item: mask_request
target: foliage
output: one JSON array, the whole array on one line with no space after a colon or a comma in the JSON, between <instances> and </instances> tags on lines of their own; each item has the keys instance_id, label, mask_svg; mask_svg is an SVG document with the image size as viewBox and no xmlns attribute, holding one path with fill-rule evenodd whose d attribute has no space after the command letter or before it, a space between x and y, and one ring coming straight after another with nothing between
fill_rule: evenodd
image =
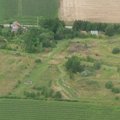
<instances>
[{"instance_id":1,"label":"foliage","mask_svg":"<svg viewBox=\"0 0 120 120\"><path fill-rule=\"evenodd\" d=\"M88 31L95 30L105 32L106 35L111 36L115 34L116 34L120 33L120 24L116 24L104 23L98 23L90 22L86 21L76 20L73 25L73 30L76 31Z\"/></svg>"},{"instance_id":2,"label":"foliage","mask_svg":"<svg viewBox=\"0 0 120 120\"><path fill-rule=\"evenodd\" d=\"M41 48L48 47L52 47L53 41L54 40L53 33L45 29L41 28L30 28L24 35L23 39L24 39L25 50L28 52L32 53L33 52L39 52L43 49Z\"/></svg>"},{"instance_id":3,"label":"foliage","mask_svg":"<svg viewBox=\"0 0 120 120\"><path fill-rule=\"evenodd\" d=\"M81 66L80 59L80 58L76 56L73 56L69 58L66 63L65 66L67 70L73 72L74 73L78 72L82 72L84 70L84 66L82 64Z\"/></svg>"},{"instance_id":4,"label":"foliage","mask_svg":"<svg viewBox=\"0 0 120 120\"><path fill-rule=\"evenodd\" d=\"M61 22L58 18L54 19L44 19L40 24L40 26L53 32L54 33L54 37L56 40L60 40L64 38L64 32L63 34L64 30L65 24L62 20Z\"/></svg>"},{"instance_id":5,"label":"foliage","mask_svg":"<svg viewBox=\"0 0 120 120\"><path fill-rule=\"evenodd\" d=\"M97 30L100 31L105 31L105 29L107 25L106 23L93 23L86 21L76 20L73 25L73 30L78 31L82 30L83 31Z\"/></svg>"},{"instance_id":6,"label":"foliage","mask_svg":"<svg viewBox=\"0 0 120 120\"><path fill-rule=\"evenodd\" d=\"M3 48L1 49L6 48L7 44L7 41L4 37L0 36L0 49Z\"/></svg>"},{"instance_id":7,"label":"foliage","mask_svg":"<svg viewBox=\"0 0 120 120\"><path fill-rule=\"evenodd\" d=\"M37 59L36 58L35 63L41 63L43 61L41 59Z\"/></svg>"},{"instance_id":8,"label":"foliage","mask_svg":"<svg viewBox=\"0 0 120 120\"><path fill-rule=\"evenodd\" d=\"M101 63L102 62L98 61L94 63L94 67L97 71L98 70L101 68Z\"/></svg>"},{"instance_id":9,"label":"foliage","mask_svg":"<svg viewBox=\"0 0 120 120\"><path fill-rule=\"evenodd\" d=\"M112 89L113 88L113 84L112 81L108 81L107 83L106 81L105 87L108 89Z\"/></svg>"},{"instance_id":10,"label":"foliage","mask_svg":"<svg viewBox=\"0 0 120 120\"><path fill-rule=\"evenodd\" d=\"M114 93L120 93L120 88L114 87L112 89L113 94Z\"/></svg>"},{"instance_id":11,"label":"foliage","mask_svg":"<svg viewBox=\"0 0 120 120\"><path fill-rule=\"evenodd\" d=\"M53 95L53 99L54 98L58 100L62 98L62 95L60 91L58 91Z\"/></svg>"},{"instance_id":12,"label":"foliage","mask_svg":"<svg viewBox=\"0 0 120 120\"><path fill-rule=\"evenodd\" d=\"M34 98L38 95L34 92L29 92L25 91L24 94L27 98Z\"/></svg>"},{"instance_id":13,"label":"foliage","mask_svg":"<svg viewBox=\"0 0 120 120\"><path fill-rule=\"evenodd\" d=\"M109 36L113 36L115 32L115 30L114 25L110 24L112 25L108 25L105 30L105 34Z\"/></svg>"},{"instance_id":14,"label":"foliage","mask_svg":"<svg viewBox=\"0 0 120 120\"><path fill-rule=\"evenodd\" d=\"M112 52L113 54L117 54L120 53L120 48L116 47L114 48L113 48Z\"/></svg>"},{"instance_id":15,"label":"foliage","mask_svg":"<svg viewBox=\"0 0 120 120\"><path fill-rule=\"evenodd\" d=\"M12 37L11 30L10 28L3 28L2 31L1 35L5 37L6 38L11 38Z\"/></svg>"}]
</instances>

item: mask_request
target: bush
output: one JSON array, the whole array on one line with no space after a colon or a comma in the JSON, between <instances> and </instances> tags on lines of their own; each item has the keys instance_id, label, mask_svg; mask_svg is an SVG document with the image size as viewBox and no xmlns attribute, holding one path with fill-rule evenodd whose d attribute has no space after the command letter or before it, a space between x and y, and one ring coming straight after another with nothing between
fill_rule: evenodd
<instances>
[{"instance_id":1,"label":"bush","mask_svg":"<svg viewBox=\"0 0 120 120\"><path fill-rule=\"evenodd\" d=\"M113 84L112 81L108 81L105 85L106 88L108 89L112 89L113 88Z\"/></svg>"},{"instance_id":2,"label":"bush","mask_svg":"<svg viewBox=\"0 0 120 120\"><path fill-rule=\"evenodd\" d=\"M113 48L112 52L113 54L117 54L120 53L120 48L116 48L118 47L114 48Z\"/></svg>"},{"instance_id":3,"label":"bush","mask_svg":"<svg viewBox=\"0 0 120 120\"><path fill-rule=\"evenodd\" d=\"M97 71L98 70L101 68L101 62L96 62L94 63L94 67Z\"/></svg>"},{"instance_id":4,"label":"bush","mask_svg":"<svg viewBox=\"0 0 120 120\"><path fill-rule=\"evenodd\" d=\"M120 88L117 88L113 87L112 90L113 93L120 93Z\"/></svg>"},{"instance_id":5,"label":"bush","mask_svg":"<svg viewBox=\"0 0 120 120\"><path fill-rule=\"evenodd\" d=\"M53 97L56 99L58 99L58 100L62 98L62 95L60 91L57 91L54 95Z\"/></svg>"},{"instance_id":6,"label":"bush","mask_svg":"<svg viewBox=\"0 0 120 120\"><path fill-rule=\"evenodd\" d=\"M34 92L26 92L25 90L24 95L29 98L33 98L33 99L37 97L36 93Z\"/></svg>"},{"instance_id":7,"label":"bush","mask_svg":"<svg viewBox=\"0 0 120 120\"><path fill-rule=\"evenodd\" d=\"M42 62L42 60L41 59L37 59L36 58L35 63L37 63L37 64Z\"/></svg>"},{"instance_id":8,"label":"bush","mask_svg":"<svg viewBox=\"0 0 120 120\"><path fill-rule=\"evenodd\" d=\"M84 66L83 65L82 66L80 62L80 58L76 56L71 56L73 57L69 58L65 65L66 69L69 71L74 72L72 73L82 72L84 70Z\"/></svg>"},{"instance_id":9,"label":"bush","mask_svg":"<svg viewBox=\"0 0 120 120\"><path fill-rule=\"evenodd\" d=\"M2 36L4 36L5 38L9 38L12 37L11 29L9 28L3 28L2 30L2 34L1 32Z\"/></svg>"}]
</instances>

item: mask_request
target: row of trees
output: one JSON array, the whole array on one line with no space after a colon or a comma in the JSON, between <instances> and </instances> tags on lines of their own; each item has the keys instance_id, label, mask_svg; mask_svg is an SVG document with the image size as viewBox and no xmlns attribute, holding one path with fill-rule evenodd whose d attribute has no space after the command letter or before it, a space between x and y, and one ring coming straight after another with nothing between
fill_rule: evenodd
<instances>
[{"instance_id":1,"label":"row of trees","mask_svg":"<svg viewBox=\"0 0 120 120\"><path fill-rule=\"evenodd\" d=\"M88 31L95 30L105 32L105 34L111 36L115 34L120 33L120 24L116 24L102 23L92 23L92 22L77 20L79 21L75 21L73 25L73 30L76 31L81 31L79 30Z\"/></svg>"}]
</instances>

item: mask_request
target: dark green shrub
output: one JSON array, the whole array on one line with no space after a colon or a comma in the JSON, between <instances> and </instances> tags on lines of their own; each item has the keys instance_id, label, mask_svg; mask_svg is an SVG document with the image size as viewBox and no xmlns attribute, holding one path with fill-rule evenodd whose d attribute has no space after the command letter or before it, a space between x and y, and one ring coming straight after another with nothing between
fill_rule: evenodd
<instances>
[{"instance_id":1,"label":"dark green shrub","mask_svg":"<svg viewBox=\"0 0 120 120\"><path fill-rule=\"evenodd\" d=\"M112 89L113 88L113 84L112 81L108 81L105 85L106 88L108 89Z\"/></svg>"},{"instance_id":2,"label":"dark green shrub","mask_svg":"<svg viewBox=\"0 0 120 120\"><path fill-rule=\"evenodd\" d=\"M108 25L105 30L105 34L109 36L113 36L115 32L115 30L114 25Z\"/></svg>"},{"instance_id":3,"label":"dark green shrub","mask_svg":"<svg viewBox=\"0 0 120 120\"><path fill-rule=\"evenodd\" d=\"M114 48L113 48L112 52L113 54L117 54L120 53L120 48L116 48L118 47Z\"/></svg>"},{"instance_id":4,"label":"dark green shrub","mask_svg":"<svg viewBox=\"0 0 120 120\"><path fill-rule=\"evenodd\" d=\"M113 87L112 90L113 93L120 93L120 88L117 88Z\"/></svg>"},{"instance_id":5,"label":"dark green shrub","mask_svg":"<svg viewBox=\"0 0 120 120\"><path fill-rule=\"evenodd\" d=\"M69 58L65 64L66 69L69 71L74 72L72 73L82 72L84 70L84 66L82 64L81 66L80 59L80 58L76 56L71 56L73 57Z\"/></svg>"},{"instance_id":6,"label":"dark green shrub","mask_svg":"<svg viewBox=\"0 0 120 120\"><path fill-rule=\"evenodd\" d=\"M74 38L74 31L71 29L65 28L64 31L64 36L66 39L70 39Z\"/></svg>"},{"instance_id":7,"label":"dark green shrub","mask_svg":"<svg viewBox=\"0 0 120 120\"><path fill-rule=\"evenodd\" d=\"M54 98L59 100L60 99L62 98L62 95L60 91L58 91L54 94Z\"/></svg>"},{"instance_id":8,"label":"dark green shrub","mask_svg":"<svg viewBox=\"0 0 120 120\"><path fill-rule=\"evenodd\" d=\"M41 63L43 61L41 59L37 59L36 58L35 63Z\"/></svg>"},{"instance_id":9,"label":"dark green shrub","mask_svg":"<svg viewBox=\"0 0 120 120\"><path fill-rule=\"evenodd\" d=\"M94 67L97 71L98 70L101 68L101 62L96 62L94 63Z\"/></svg>"},{"instance_id":10,"label":"dark green shrub","mask_svg":"<svg viewBox=\"0 0 120 120\"><path fill-rule=\"evenodd\" d=\"M25 91L24 94L27 98L33 98L33 99L37 97L36 93L34 92L29 92Z\"/></svg>"},{"instance_id":11,"label":"dark green shrub","mask_svg":"<svg viewBox=\"0 0 120 120\"><path fill-rule=\"evenodd\" d=\"M12 36L11 29L9 28L3 28L2 31L2 36L4 36L6 38L10 38Z\"/></svg>"}]
</instances>

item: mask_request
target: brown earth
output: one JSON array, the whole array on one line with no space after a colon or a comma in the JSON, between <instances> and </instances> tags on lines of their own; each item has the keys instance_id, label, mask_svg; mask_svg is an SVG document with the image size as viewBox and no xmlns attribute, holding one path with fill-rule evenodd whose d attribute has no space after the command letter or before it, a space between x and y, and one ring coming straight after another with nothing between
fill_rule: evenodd
<instances>
[{"instance_id":1,"label":"brown earth","mask_svg":"<svg viewBox=\"0 0 120 120\"><path fill-rule=\"evenodd\" d=\"M65 21L69 22L70 21L79 20L83 20L95 22L105 22L116 23L120 23L120 0L60 0L60 18Z\"/></svg>"}]
</instances>

